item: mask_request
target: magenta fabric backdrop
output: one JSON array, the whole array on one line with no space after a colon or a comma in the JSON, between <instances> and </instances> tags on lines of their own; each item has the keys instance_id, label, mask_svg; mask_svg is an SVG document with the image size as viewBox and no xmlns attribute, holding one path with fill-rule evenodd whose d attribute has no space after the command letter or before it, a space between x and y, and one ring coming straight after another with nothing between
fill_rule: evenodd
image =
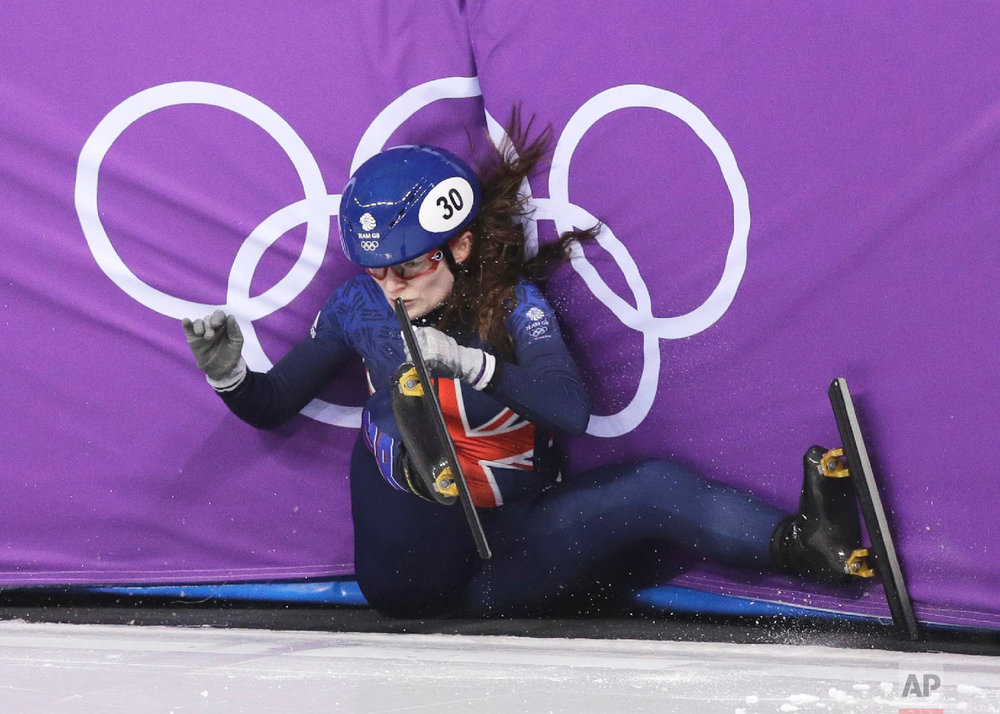
<instances>
[{"instance_id":1,"label":"magenta fabric backdrop","mask_svg":"<svg viewBox=\"0 0 1000 714\"><path fill-rule=\"evenodd\" d=\"M357 365L289 425L273 433L257 432L231 416L197 372L177 322L226 304L245 325L250 366L264 369L305 333L332 287L351 274L332 217L350 168L385 145L422 141L477 155L516 102L554 130L554 163L530 181L541 240L572 224L606 223L600 242L561 271L549 289L587 379L595 413L587 436L566 442L574 471L604 462L650 456L669 457L791 510L797 502L803 451L812 443L838 445L826 390L831 378L845 376L853 390L892 515L918 614L925 620L1000 627L1000 554L990 534L996 527L992 456L1000 451L996 357L1000 147L1000 8L994 3L703 3L673 7L650 1L591 10L561 0L412 3L244 2L236 10L191 3L13 2L4 6L0 50L0 308L3 585L210 582L350 574L353 567L346 466L365 389ZM837 591L703 565L690 568L674 582L706 590L860 613L887 612L877 585Z\"/></svg>"}]
</instances>

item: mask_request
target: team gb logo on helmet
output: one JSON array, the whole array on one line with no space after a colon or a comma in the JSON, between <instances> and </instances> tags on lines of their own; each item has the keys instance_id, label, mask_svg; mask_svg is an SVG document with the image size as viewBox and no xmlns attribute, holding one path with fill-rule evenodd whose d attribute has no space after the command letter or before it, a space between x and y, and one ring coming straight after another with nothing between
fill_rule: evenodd
<instances>
[{"instance_id":1,"label":"team gb logo on helmet","mask_svg":"<svg viewBox=\"0 0 1000 714\"><path fill-rule=\"evenodd\" d=\"M254 322L285 307L309 285L320 268L328 244L330 218L338 214L340 195L328 194L317 161L302 140L283 118L259 100L227 86L203 82L175 82L152 87L126 99L101 120L81 150L76 175L75 205L84 235L101 270L129 296L158 313L178 319L225 309L239 318L245 337L244 355L250 368L267 371L272 365L255 332ZM225 305L197 303L162 292L139 279L120 258L98 214L98 177L101 163L115 141L135 120L163 108L191 103L221 107L249 119L275 139L289 157L302 184L306 197L271 214L246 237L230 269ZM714 155L733 200L734 230L720 281L702 304L682 316L654 317L649 291L628 249L605 223L597 242L614 259L626 278L635 307L612 290L581 251L574 252L572 265L589 289L624 325L643 333L643 364L637 392L629 404L615 414L591 416L588 434L612 438L632 431L648 415L656 395L660 364L659 339L676 339L696 334L715 323L731 305L745 270L750 218L747 188L732 151L722 135L699 109L676 93L645 85L624 85L605 90L586 102L571 118L556 143L549 179L549 199L533 199L537 210L526 226L530 251L537 250L536 220L553 220L559 232L597 223L595 216L569 200L569 169L575 148L591 126L607 114L625 108L653 108L670 114L685 122ZM377 115L359 141L349 174L382 149L394 131L424 106L442 99L469 98L482 94L476 77L451 77L428 82L408 90ZM306 235L301 254L285 276L265 292L251 298L249 285L266 250L289 230L305 223ZM309 417L335 426L358 427L361 409L315 400L302 411ZM361 225L376 250L378 239L374 217L361 216ZM504 129L488 113L486 118L493 141L500 143Z\"/></svg>"},{"instance_id":2,"label":"team gb logo on helmet","mask_svg":"<svg viewBox=\"0 0 1000 714\"><path fill-rule=\"evenodd\" d=\"M375 227L377 225L375 220L370 213L366 213L361 216L359 220L363 230L366 231L372 231Z\"/></svg>"}]
</instances>

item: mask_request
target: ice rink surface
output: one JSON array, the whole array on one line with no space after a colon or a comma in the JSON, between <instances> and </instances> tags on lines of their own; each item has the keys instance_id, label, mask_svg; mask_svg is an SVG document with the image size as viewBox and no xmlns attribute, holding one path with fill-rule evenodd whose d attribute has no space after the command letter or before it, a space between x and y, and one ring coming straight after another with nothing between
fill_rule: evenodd
<instances>
[{"instance_id":1,"label":"ice rink surface","mask_svg":"<svg viewBox=\"0 0 1000 714\"><path fill-rule=\"evenodd\" d=\"M116 625L36 624L0 621L0 711L10 714L192 712L348 712L355 713L562 712L582 714L725 712L731 714L766 712L873 712L897 714L902 710L957 712L1000 712L1000 658L953 654L915 653L788 645L622 640L565 639L462 635L365 634Z\"/></svg>"}]
</instances>

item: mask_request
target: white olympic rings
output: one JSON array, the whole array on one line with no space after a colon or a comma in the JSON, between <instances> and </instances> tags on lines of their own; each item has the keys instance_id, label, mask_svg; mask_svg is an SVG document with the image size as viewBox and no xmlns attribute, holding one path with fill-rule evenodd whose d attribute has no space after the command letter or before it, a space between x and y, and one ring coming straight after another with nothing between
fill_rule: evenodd
<instances>
[{"instance_id":1,"label":"white olympic rings","mask_svg":"<svg viewBox=\"0 0 1000 714\"><path fill-rule=\"evenodd\" d=\"M252 323L284 307L305 290L319 270L329 242L329 219L338 214L340 195L328 194L317 162L305 144L283 118L260 101L227 86L203 82L177 82L152 87L126 99L103 118L84 145L78 161L75 196L76 210L88 244L101 270L129 296L155 311L174 318L195 317L221 308L238 316L245 336L244 355L250 368L264 371L272 367ZM202 104L223 108L245 117L269 134L288 155L303 186L304 198L273 213L252 231L238 251L229 275L225 305L194 303L162 292L141 281L121 260L102 224L98 210L98 174L104 158L118 137L138 119L159 109L184 104ZM701 305L682 316L653 317L649 291L628 249L605 224L597 241L622 270L635 302L635 308L609 287L580 249L575 251L571 263L591 292L627 326L643 333L643 366L635 398L615 415L592 415L587 433L603 437L619 436L636 428L647 416L655 399L660 366L659 339L675 339L695 334L714 324L731 305L745 270L750 220L748 190L729 145L700 109L675 93L645 85L624 85L601 92L586 103L571 117L556 145L549 177L549 199L533 199L537 211L526 225L529 254L537 250L537 220L553 220L559 232L597 223L594 216L569 201L569 168L573 153L586 131L605 115L620 109L636 107L655 108L683 120L714 154L733 200L734 231L720 282ZM438 100L481 96L477 77L450 77L424 83L405 92L379 113L361 137L349 173L384 147L392 134L417 111ZM286 275L256 298L249 295L252 278L267 249L288 231L304 223L307 231L301 254ZM359 427L361 410L314 399L302 414L334 426ZM487 113L486 122L495 143L503 138L503 128ZM523 188L530 197L530 186L525 182Z\"/></svg>"}]
</instances>

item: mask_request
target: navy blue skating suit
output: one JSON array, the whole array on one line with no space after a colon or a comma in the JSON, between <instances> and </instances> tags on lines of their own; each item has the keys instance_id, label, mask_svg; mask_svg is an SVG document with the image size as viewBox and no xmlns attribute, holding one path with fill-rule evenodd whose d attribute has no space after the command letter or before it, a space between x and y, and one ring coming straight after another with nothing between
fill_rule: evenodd
<instances>
[{"instance_id":1,"label":"navy blue skating suit","mask_svg":"<svg viewBox=\"0 0 1000 714\"><path fill-rule=\"evenodd\" d=\"M514 342L514 361L502 362L487 387L481 392L456 379L436 379L440 403L476 506L493 507L551 485L557 479L558 467L552 446L552 431L578 434L584 431L590 414L577 370L563 343L554 314L537 287L525 281L516 286L516 303L506 324ZM372 278L362 274L344 284L322 307L308 338L266 375L251 373L239 389L222 396L233 411L253 425L268 426L280 423L297 413L338 369L355 354L363 359L373 396L364 414L364 431L370 448L382 457L381 470L389 484L405 491L398 475L393 473L391 455L377 452L388 443L381 435L396 443L388 395L393 373L405 359L399 325L383 293ZM462 328L449 331L463 345L493 350Z\"/></svg>"},{"instance_id":2,"label":"navy blue skating suit","mask_svg":"<svg viewBox=\"0 0 1000 714\"><path fill-rule=\"evenodd\" d=\"M351 490L357 579L368 601L383 612L404 616L451 614L527 614L563 605L575 596L592 597L599 581L614 591L651 552L670 551L759 568L767 567L769 537L784 513L758 500L663 460L611 465L559 480L558 458L553 449L552 432L581 434L590 416L580 377L561 337L554 312L535 285L520 282L506 326L514 344L513 358L497 357L497 371L481 393L458 380L437 379L438 396L494 555L488 562L479 558L460 508L432 504L404 491L393 469L392 451L399 443L388 400L390 377L404 359L402 339L391 307L373 278L361 274L338 289L324 305L309 335L266 374L251 372L236 389L220 394L232 411L250 424L267 429L295 416L354 354L362 357L372 391L351 459ZM494 351L465 329L448 330L460 344Z\"/></svg>"}]
</instances>

